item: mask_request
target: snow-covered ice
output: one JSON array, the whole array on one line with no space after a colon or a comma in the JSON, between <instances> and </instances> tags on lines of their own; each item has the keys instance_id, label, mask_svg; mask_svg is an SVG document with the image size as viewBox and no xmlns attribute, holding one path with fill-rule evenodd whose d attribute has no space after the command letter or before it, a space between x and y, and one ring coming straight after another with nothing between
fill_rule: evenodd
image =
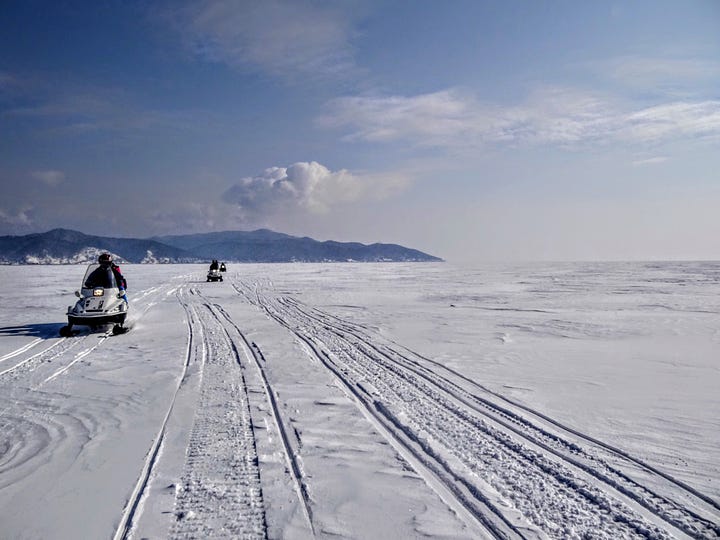
<instances>
[{"instance_id":1,"label":"snow-covered ice","mask_svg":"<svg viewBox=\"0 0 720 540\"><path fill-rule=\"evenodd\" d=\"M0 267L0 538L418 538L718 538L720 532L720 263L576 263L489 265L470 269L444 264L326 264L229 265L224 282L206 283L204 265L123 265L131 298L130 333L114 337L103 329L64 339L57 334L85 268L77 265Z\"/></svg>"}]
</instances>

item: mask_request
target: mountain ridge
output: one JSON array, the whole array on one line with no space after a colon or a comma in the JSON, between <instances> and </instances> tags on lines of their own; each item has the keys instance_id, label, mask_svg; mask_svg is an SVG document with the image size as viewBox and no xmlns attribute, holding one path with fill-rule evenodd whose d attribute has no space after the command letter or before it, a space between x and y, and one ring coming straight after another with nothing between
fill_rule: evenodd
<instances>
[{"instance_id":1,"label":"mountain ridge","mask_svg":"<svg viewBox=\"0 0 720 540\"><path fill-rule=\"evenodd\" d=\"M368 245L356 242L318 241L308 237L298 237L265 229L250 231L226 231L181 235L154 236L147 238L125 238L90 235L70 229L58 228L46 232L17 236L0 236L0 264L75 264L93 261L100 252L109 252L120 261L131 263L176 263L205 262L215 259L231 262L406 262L438 262L443 260L415 249L395 244L375 243Z\"/></svg>"}]
</instances>

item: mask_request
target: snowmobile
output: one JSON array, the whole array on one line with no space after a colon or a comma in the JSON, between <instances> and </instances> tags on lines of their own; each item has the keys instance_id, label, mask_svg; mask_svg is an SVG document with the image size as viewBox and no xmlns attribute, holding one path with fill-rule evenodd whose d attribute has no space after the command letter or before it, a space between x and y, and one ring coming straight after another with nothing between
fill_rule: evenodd
<instances>
[{"instance_id":1,"label":"snowmobile","mask_svg":"<svg viewBox=\"0 0 720 540\"><path fill-rule=\"evenodd\" d=\"M219 269L215 268L210 270L209 271L207 275L207 282L213 281L223 281L223 277Z\"/></svg>"},{"instance_id":2,"label":"snowmobile","mask_svg":"<svg viewBox=\"0 0 720 540\"><path fill-rule=\"evenodd\" d=\"M72 335L72 326L77 325L89 326L93 329L98 327L113 324L112 334L121 334L127 331L124 325L128 312L129 305L125 297L125 292L118 287L114 274L109 266L103 267L99 264L95 263L88 266L79 291L74 292L79 299L74 306L69 306L67 312L68 324L60 329L60 334L66 337Z\"/></svg>"},{"instance_id":3,"label":"snowmobile","mask_svg":"<svg viewBox=\"0 0 720 540\"><path fill-rule=\"evenodd\" d=\"M220 272L226 272L226 267L224 262L220 264L220 269L219 267Z\"/></svg>"}]
</instances>

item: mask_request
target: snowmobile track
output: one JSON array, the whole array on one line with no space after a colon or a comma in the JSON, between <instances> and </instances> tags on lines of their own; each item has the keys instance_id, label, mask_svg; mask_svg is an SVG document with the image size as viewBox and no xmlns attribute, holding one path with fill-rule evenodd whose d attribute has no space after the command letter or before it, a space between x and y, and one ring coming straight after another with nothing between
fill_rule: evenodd
<instances>
[{"instance_id":1,"label":"snowmobile track","mask_svg":"<svg viewBox=\"0 0 720 540\"><path fill-rule=\"evenodd\" d=\"M622 493L692 537L697 538L710 538L720 536L720 526L664 496L658 494L640 484L617 467L627 463L610 463L611 458L626 460L640 466L644 470L655 474L686 490L689 498L697 498L696 505L707 502L716 507L713 501L671 477L611 446L573 430L565 428L568 432L600 447L591 452L577 443L566 440L560 435L548 431L509 409L464 389L459 385L389 347L384 347L364 335L355 327L344 321L339 321L326 327L341 338L353 340L353 345L360 348L367 354L378 354L389 362L401 365L423 379L427 384L442 386L464 404L513 433L549 452L605 483L608 487ZM332 317L317 310L308 310L292 299L280 299L281 303L285 302L322 324L327 324ZM542 418L558 427L562 426L543 415ZM482 388L465 378L464 380L478 389ZM529 410L534 414L540 416L535 411Z\"/></svg>"},{"instance_id":2,"label":"snowmobile track","mask_svg":"<svg viewBox=\"0 0 720 540\"><path fill-rule=\"evenodd\" d=\"M134 525L133 521L142 499L145 495L145 491L160 453L161 446L164 440L169 419L173 411L179 391L186 379L187 371L192 359L197 356L196 345L197 340L193 326L193 322L196 318L194 311L181 297L181 292L177 292L176 296L185 311L188 328L188 341L183 369L171 401L170 405L145 461L142 470L135 487L125 507L113 540L123 540L129 537Z\"/></svg>"},{"instance_id":3,"label":"snowmobile track","mask_svg":"<svg viewBox=\"0 0 720 540\"><path fill-rule=\"evenodd\" d=\"M196 322L200 327L198 333L202 335L204 355L199 399L187 449L185 466L175 500L175 521L171 527L169 537L177 539L223 537L266 538L267 530L258 462L245 382L241 369L240 353L208 303L195 290L191 290L188 298L198 305Z\"/></svg>"},{"instance_id":4,"label":"snowmobile track","mask_svg":"<svg viewBox=\"0 0 720 540\"><path fill-rule=\"evenodd\" d=\"M0 363L1 363L7 360L23 353L31 349L40 343L44 342L43 338L37 338L29 343L23 346L0 357Z\"/></svg>"},{"instance_id":5,"label":"snowmobile track","mask_svg":"<svg viewBox=\"0 0 720 540\"><path fill-rule=\"evenodd\" d=\"M221 306L214 304L216 310L232 328L245 345L246 355L251 358L260 376L276 429L278 430L283 447L288 469L292 477L296 492L312 536L315 536L310 499L296 455L293 449L276 399L262 364L264 360L261 350L254 342L250 343L246 337Z\"/></svg>"},{"instance_id":6,"label":"snowmobile track","mask_svg":"<svg viewBox=\"0 0 720 540\"><path fill-rule=\"evenodd\" d=\"M71 340L68 338L58 338L56 342L52 344L42 351L31 355L26 358L20 360L10 367L0 371L0 376L6 375L14 372L15 376L23 370L29 370L32 363L37 363L48 362L60 356L72 348L78 346L79 340ZM9 359L19 355L31 349L27 348L7 357Z\"/></svg>"},{"instance_id":7,"label":"snowmobile track","mask_svg":"<svg viewBox=\"0 0 720 540\"><path fill-rule=\"evenodd\" d=\"M268 401L271 405L273 417L284 446L288 467L296 486L296 491L306 518L311 535L315 536L309 498L278 407L260 361L262 353L255 344L251 344L223 308L208 301L199 290L183 288L175 294L185 312L188 329L188 341L183 369L163 422L148 454L134 490L126 505L114 538L118 540L133 537L135 523L142 509L142 503L156 466L162 458L162 447L178 394L186 380L189 366L194 363L201 365L200 377L207 383L206 364L213 362L214 351L218 350L220 342L232 351L233 365L243 369L242 356L253 362L262 378ZM201 492L195 484L203 482L194 468L204 459L200 447L207 446L208 433L200 425L208 420L197 414L193 424L193 432L187 452L187 461L183 478L184 485L191 484L191 490L183 489L177 492L175 514L177 519L170 532L171 538L226 536L239 516L248 516L247 508L227 514L229 522L218 525L222 520L217 515L199 514L197 506L209 508L212 504L202 500L203 494L193 498L184 496L184 492L194 490ZM263 520L256 515L248 520L256 524L251 532L234 531L244 537L266 537ZM249 483L241 480L235 487L222 486L229 492L236 491L229 498L241 499L244 495L234 496ZM241 459L257 468L257 452L254 448L253 436L253 452ZM224 512L236 502L223 497L222 506ZM243 379L242 392L247 403L247 392ZM252 429L252 423L249 419L240 421ZM260 483L253 488L256 494L261 494ZM207 455L208 462L219 456ZM220 432L226 434L232 425ZM255 507L262 509L262 500ZM216 428L212 427L208 432L213 433ZM239 351L237 345L243 349L243 354ZM210 499L218 494L210 493ZM230 371L241 372L237 369Z\"/></svg>"},{"instance_id":8,"label":"snowmobile track","mask_svg":"<svg viewBox=\"0 0 720 540\"><path fill-rule=\"evenodd\" d=\"M639 467L666 480L685 491L690 495L697 498L716 510L720 510L720 503L695 489L686 483L618 448L581 432L523 404L517 402L503 395L493 391L476 382L471 380L460 373L399 344L391 341L392 344L405 350L415 357L468 384L482 392L500 400L510 407L516 407L524 412L565 432L606 450L611 454L635 464ZM513 416L519 416L521 422L528 422L520 415L506 411ZM492 407L505 410L502 406L490 403ZM482 397L474 396L479 400L484 401Z\"/></svg>"},{"instance_id":9,"label":"snowmobile track","mask_svg":"<svg viewBox=\"0 0 720 540\"><path fill-rule=\"evenodd\" d=\"M440 464L448 471L461 470L455 460L485 479L543 533L556 537L584 531L608 538L666 538L670 537L719 538L720 530L715 520L717 516L704 499L690 489L684 494L694 508L703 507L703 516L669 496L659 494L635 480L621 469L644 464L607 445L597 444L590 438L546 419L553 429L532 420L544 417L532 411L511 410L510 404L499 405L481 394L482 387L469 381L443 376L417 356L413 358L368 336L357 326L282 296L272 297L241 283L236 290L303 341L370 414L389 425L397 440L410 439L425 452L424 461ZM531 495L538 490L544 493L541 504ZM504 514L496 505L488 504L491 513ZM490 526L496 536L517 533L517 529L498 533ZM573 509L574 521L568 522L568 507ZM645 473L653 473L653 468L645 467ZM658 473L657 478L673 481ZM406 442L407 449L418 450Z\"/></svg>"},{"instance_id":10,"label":"snowmobile track","mask_svg":"<svg viewBox=\"0 0 720 540\"><path fill-rule=\"evenodd\" d=\"M526 538L518 528L497 511L482 493L449 470L441 460L428 459L427 449L421 449L413 434L397 428L392 421L388 421L382 413L378 413L382 407L380 403L368 401L361 385L354 385L347 380L329 356L318 348L314 341L291 326L288 322L272 313L261 301L258 296L258 306L264 309L269 316L294 334L316 358L319 362L332 372L350 397L354 400L377 429L433 488L444 501L473 529L478 529L481 535L504 539ZM233 285L239 293L247 297L246 292Z\"/></svg>"}]
</instances>

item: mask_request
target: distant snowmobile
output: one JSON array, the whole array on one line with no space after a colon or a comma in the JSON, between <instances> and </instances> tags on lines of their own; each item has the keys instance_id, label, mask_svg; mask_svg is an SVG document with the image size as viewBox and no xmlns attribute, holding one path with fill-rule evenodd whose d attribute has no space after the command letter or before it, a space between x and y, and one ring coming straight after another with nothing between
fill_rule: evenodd
<instances>
[{"instance_id":1,"label":"distant snowmobile","mask_svg":"<svg viewBox=\"0 0 720 540\"><path fill-rule=\"evenodd\" d=\"M128 312L129 305L123 296L126 293L119 288L111 268L95 263L88 266L79 291L74 292L79 299L74 306L69 306L67 312L68 324L60 329L60 334L67 337L72 335L72 327L77 324L95 328L113 323L113 334L120 334L127 331L124 325Z\"/></svg>"},{"instance_id":2,"label":"distant snowmobile","mask_svg":"<svg viewBox=\"0 0 720 540\"><path fill-rule=\"evenodd\" d=\"M207 275L207 282L214 281L212 282L219 281L223 281L223 277L219 269L215 268L210 270L209 271Z\"/></svg>"},{"instance_id":3,"label":"distant snowmobile","mask_svg":"<svg viewBox=\"0 0 720 540\"><path fill-rule=\"evenodd\" d=\"M224 262L220 263L220 269L219 267L220 272L226 272L226 266Z\"/></svg>"}]
</instances>

